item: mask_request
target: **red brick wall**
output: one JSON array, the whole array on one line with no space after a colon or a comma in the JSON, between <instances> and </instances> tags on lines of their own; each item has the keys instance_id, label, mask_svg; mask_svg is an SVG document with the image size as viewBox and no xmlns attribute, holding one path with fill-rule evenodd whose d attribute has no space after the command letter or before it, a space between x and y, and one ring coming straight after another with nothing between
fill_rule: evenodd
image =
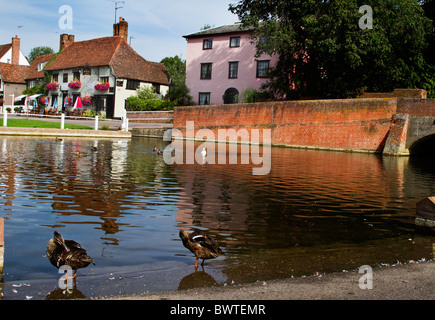
<instances>
[{"instance_id":1,"label":"red brick wall","mask_svg":"<svg viewBox=\"0 0 435 320\"><path fill-rule=\"evenodd\" d=\"M427 97L427 91L423 89L394 89L394 91L392 92L387 92L373 93L367 92L360 96L359 98L409 98L426 99Z\"/></svg>"},{"instance_id":2,"label":"red brick wall","mask_svg":"<svg viewBox=\"0 0 435 320\"><path fill-rule=\"evenodd\" d=\"M203 128L211 129L217 138L219 129L232 128L236 130L258 128L267 128L272 130L272 143L291 146L338 149L377 151L382 151L390 126L392 116L396 113L397 99L350 99L348 100L321 100L299 101L270 102L247 104L176 107L174 111L174 127L182 131L184 136L187 136L185 129L187 121L194 121L195 130Z\"/></svg>"},{"instance_id":3,"label":"red brick wall","mask_svg":"<svg viewBox=\"0 0 435 320\"><path fill-rule=\"evenodd\" d=\"M411 116L422 116L435 117L435 99L399 99L398 104L397 113L402 114L408 114Z\"/></svg>"},{"instance_id":4,"label":"red brick wall","mask_svg":"<svg viewBox=\"0 0 435 320\"><path fill-rule=\"evenodd\" d=\"M127 117L129 121L139 123L168 123L172 122L173 115L173 111L128 111L127 113Z\"/></svg>"},{"instance_id":5,"label":"red brick wall","mask_svg":"<svg viewBox=\"0 0 435 320\"><path fill-rule=\"evenodd\" d=\"M381 151L389 129L391 116L395 113L396 105L396 100L390 99L359 99L355 100L325 100L293 102L289 105L277 105L275 113L275 127L272 135L274 143L287 145L342 149L351 149L377 151Z\"/></svg>"}]
</instances>

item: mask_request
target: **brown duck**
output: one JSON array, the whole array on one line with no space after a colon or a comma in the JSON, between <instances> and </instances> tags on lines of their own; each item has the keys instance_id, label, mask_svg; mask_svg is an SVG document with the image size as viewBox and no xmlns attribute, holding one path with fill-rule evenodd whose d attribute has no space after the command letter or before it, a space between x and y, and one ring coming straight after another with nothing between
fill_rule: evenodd
<instances>
[{"instance_id":1,"label":"brown duck","mask_svg":"<svg viewBox=\"0 0 435 320\"><path fill-rule=\"evenodd\" d=\"M82 248L80 244L75 241L71 240L64 240L62 236L56 230L52 239L50 239L46 250L47 256L53 266L59 268L64 265L70 266L74 271L72 278L75 278L78 269L87 267L91 263L95 264L92 258L87 254L86 250ZM65 270L65 279L67 279L66 272Z\"/></svg>"},{"instance_id":2,"label":"brown duck","mask_svg":"<svg viewBox=\"0 0 435 320\"><path fill-rule=\"evenodd\" d=\"M214 240L204 233L198 230L193 232L190 235L187 231L181 230L179 234L184 246L192 252L196 257L196 261L194 267L198 267L198 260L203 259L201 266L204 266L204 259L211 259L215 258L219 256L225 255L224 253L218 246L214 241Z\"/></svg>"}]
</instances>

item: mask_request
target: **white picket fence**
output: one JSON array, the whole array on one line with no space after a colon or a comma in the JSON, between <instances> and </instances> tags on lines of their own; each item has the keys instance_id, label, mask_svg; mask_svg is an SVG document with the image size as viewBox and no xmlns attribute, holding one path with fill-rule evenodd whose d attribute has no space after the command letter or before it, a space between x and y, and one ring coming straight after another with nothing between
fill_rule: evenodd
<instances>
[{"instance_id":1,"label":"white picket fence","mask_svg":"<svg viewBox=\"0 0 435 320\"><path fill-rule=\"evenodd\" d=\"M5 110L3 113L3 127L8 127L8 116L12 116L15 118L19 117L22 118L40 118L48 120L49 119L58 119L58 122L60 122L60 128L65 130L65 119L79 120L83 120L92 121L90 117L70 116L66 116L63 112L59 115L45 115L41 114L19 113L10 114ZM126 115L126 112L124 112L124 115L121 120L121 126L123 131L129 131L129 120ZM106 119L100 119L97 115L93 118L94 126L94 130L99 130L99 121L110 121ZM54 120L49 120L52 121ZM112 121L114 120L109 120Z\"/></svg>"}]
</instances>

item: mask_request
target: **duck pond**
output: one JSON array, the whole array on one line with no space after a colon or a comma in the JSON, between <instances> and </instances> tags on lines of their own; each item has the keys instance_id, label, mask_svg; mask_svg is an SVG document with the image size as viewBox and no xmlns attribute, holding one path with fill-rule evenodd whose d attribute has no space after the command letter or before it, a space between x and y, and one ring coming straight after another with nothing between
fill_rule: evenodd
<instances>
[{"instance_id":1,"label":"duck pond","mask_svg":"<svg viewBox=\"0 0 435 320\"><path fill-rule=\"evenodd\" d=\"M435 236L415 229L416 202L435 194L435 169L430 158L387 157L371 154L319 151L272 147L270 173L263 175L253 175L253 169L257 164L166 163L164 157L153 151L153 145L163 150L169 143L159 139L134 137L130 140L123 140L23 137L0 137L0 218L4 218L4 264L0 279L1 298L5 300L87 298L169 291L208 286L223 286L294 277L313 276L356 269L363 265L378 266L432 259ZM58 280L62 275L49 261L46 254L46 246L56 230L65 238L79 242L96 262L79 271L72 287L63 288ZM179 236L180 229L190 231L201 230L213 237L226 255L205 262L204 267L194 268L195 256L184 247ZM238 157L244 151L238 146Z\"/></svg>"}]
</instances>

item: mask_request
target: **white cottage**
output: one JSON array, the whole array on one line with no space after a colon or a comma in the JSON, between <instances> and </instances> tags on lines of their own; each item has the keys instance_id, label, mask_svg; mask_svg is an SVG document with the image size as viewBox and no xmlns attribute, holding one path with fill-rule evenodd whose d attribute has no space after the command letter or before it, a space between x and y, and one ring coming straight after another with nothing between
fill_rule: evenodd
<instances>
[{"instance_id":1,"label":"white cottage","mask_svg":"<svg viewBox=\"0 0 435 320\"><path fill-rule=\"evenodd\" d=\"M163 64L144 60L127 42L128 23L121 18L119 23L114 25L114 36L95 39L85 41L75 42L72 35L61 35L60 53L43 69L51 74L54 86L49 90L50 104L57 100L59 106L64 108L63 103L67 97L71 98L73 105L78 96L84 100L91 99L91 105L84 106L84 110L91 109L104 114L109 118L121 118L125 109L126 99L135 94L137 88L147 86L153 86L158 94L165 95L169 87L169 77Z\"/></svg>"}]
</instances>

